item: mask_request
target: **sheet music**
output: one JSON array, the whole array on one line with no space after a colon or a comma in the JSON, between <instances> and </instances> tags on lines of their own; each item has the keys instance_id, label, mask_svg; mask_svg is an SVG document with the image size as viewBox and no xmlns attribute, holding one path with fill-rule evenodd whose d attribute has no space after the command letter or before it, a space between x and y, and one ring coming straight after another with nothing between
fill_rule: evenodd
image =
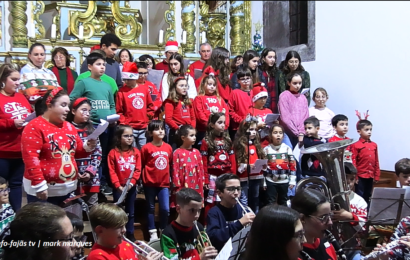
<instances>
[{"instance_id":1,"label":"sheet music","mask_svg":"<svg viewBox=\"0 0 410 260\"><path fill-rule=\"evenodd\" d=\"M232 248L229 260L238 260L241 252L244 251L246 243L247 237L251 228L251 225L249 225L245 227L235 235L232 239Z\"/></svg>"},{"instance_id":2,"label":"sheet music","mask_svg":"<svg viewBox=\"0 0 410 260\"><path fill-rule=\"evenodd\" d=\"M299 92L303 95L309 91L311 89L307 88L305 88L301 90L303 91Z\"/></svg>"},{"instance_id":3,"label":"sheet music","mask_svg":"<svg viewBox=\"0 0 410 260\"><path fill-rule=\"evenodd\" d=\"M164 70L159 70L151 69L150 71L149 69L149 74L147 76L147 81L149 81L153 83L156 87L159 92L160 88L160 85L164 74Z\"/></svg>"},{"instance_id":4,"label":"sheet music","mask_svg":"<svg viewBox=\"0 0 410 260\"><path fill-rule=\"evenodd\" d=\"M120 116L118 114L115 114L107 116L107 120L110 124L111 123L118 121L120 118Z\"/></svg>"},{"instance_id":5,"label":"sheet music","mask_svg":"<svg viewBox=\"0 0 410 260\"><path fill-rule=\"evenodd\" d=\"M26 117L22 126L26 126L29 122L37 117L36 114L36 112L34 112L30 114Z\"/></svg>"},{"instance_id":6,"label":"sheet music","mask_svg":"<svg viewBox=\"0 0 410 260\"><path fill-rule=\"evenodd\" d=\"M219 253L215 259L216 260L228 260L230 256L231 252L233 248L232 243L232 238L230 238L226 243Z\"/></svg>"},{"instance_id":7,"label":"sheet music","mask_svg":"<svg viewBox=\"0 0 410 260\"><path fill-rule=\"evenodd\" d=\"M281 114L267 114L266 117L265 121L266 125L272 126L274 122L274 121L278 120L278 119L280 115Z\"/></svg>"},{"instance_id":8,"label":"sheet music","mask_svg":"<svg viewBox=\"0 0 410 260\"><path fill-rule=\"evenodd\" d=\"M94 132L89 135L86 139L89 140L96 140L99 136L100 135L105 131L109 124L106 120L100 119L101 123L98 126L94 131Z\"/></svg>"},{"instance_id":9,"label":"sheet music","mask_svg":"<svg viewBox=\"0 0 410 260\"><path fill-rule=\"evenodd\" d=\"M202 70L198 69L194 69L194 76L195 80L201 77L202 75Z\"/></svg>"},{"instance_id":10,"label":"sheet music","mask_svg":"<svg viewBox=\"0 0 410 260\"><path fill-rule=\"evenodd\" d=\"M251 173L260 173L262 170L264 165L267 165L267 161L269 160L266 159L257 159L254 164L251 168Z\"/></svg>"},{"instance_id":11,"label":"sheet music","mask_svg":"<svg viewBox=\"0 0 410 260\"><path fill-rule=\"evenodd\" d=\"M368 220L373 223L384 224L388 225L389 224L393 225L397 217L397 213L399 209L399 200L401 195L404 195L404 198L410 198L410 190L405 189L401 188L384 188L376 187L373 191L368 216ZM403 203L401 215L401 218L410 215L410 210L408 206L404 203Z\"/></svg>"}]
</instances>

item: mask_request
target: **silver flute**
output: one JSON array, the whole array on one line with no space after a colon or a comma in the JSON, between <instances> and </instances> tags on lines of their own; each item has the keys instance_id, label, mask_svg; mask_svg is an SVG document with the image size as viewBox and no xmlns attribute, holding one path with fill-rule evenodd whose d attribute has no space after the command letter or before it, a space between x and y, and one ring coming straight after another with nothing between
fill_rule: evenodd
<instances>
[{"instance_id":1,"label":"silver flute","mask_svg":"<svg viewBox=\"0 0 410 260\"><path fill-rule=\"evenodd\" d=\"M153 251L158 252L153 248L149 246L149 245L142 241L139 241L140 245L136 245L138 244L132 242L124 236L123 235L123 239L134 247L134 251L139 255L146 257L149 253ZM159 259L162 260L170 260L164 256L163 256Z\"/></svg>"},{"instance_id":2,"label":"silver flute","mask_svg":"<svg viewBox=\"0 0 410 260\"><path fill-rule=\"evenodd\" d=\"M398 239L389 243L384 247L380 250L378 251L374 251L367 255L361 258L361 260L368 260L376 258L381 255L386 253L392 249L398 246L402 249L404 249L405 245L400 244Z\"/></svg>"},{"instance_id":3,"label":"silver flute","mask_svg":"<svg viewBox=\"0 0 410 260\"><path fill-rule=\"evenodd\" d=\"M239 198L235 197L237 198L235 198L237 202L243 210L244 212L244 214L249 213L254 213L250 207L247 207L247 209L240 203Z\"/></svg>"}]
</instances>

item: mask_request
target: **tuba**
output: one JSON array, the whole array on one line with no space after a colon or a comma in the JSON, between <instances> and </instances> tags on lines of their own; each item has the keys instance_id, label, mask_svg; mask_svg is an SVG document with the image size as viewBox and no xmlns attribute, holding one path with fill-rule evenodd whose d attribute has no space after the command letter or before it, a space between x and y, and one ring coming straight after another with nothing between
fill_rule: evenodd
<instances>
[{"instance_id":1,"label":"tuba","mask_svg":"<svg viewBox=\"0 0 410 260\"><path fill-rule=\"evenodd\" d=\"M350 190L346 179L344 167L344 149L356 141L352 139L347 139L345 140L317 145L301 150L301 154L312 154L319 160L326 174L327 183L319 178L311 177L303 179L297 183L296 192L305 188L313 188L318 190L325 194L329 199L333 210L343 209L350 212L350 203L349 198ZM356 239L352 238L355 236L356 232L348 222L333 223L333 230L335 237L339 237L339 230L344 242L343 245L346 249L354 248L356 244Z\"/></svg>"}]
</instances>

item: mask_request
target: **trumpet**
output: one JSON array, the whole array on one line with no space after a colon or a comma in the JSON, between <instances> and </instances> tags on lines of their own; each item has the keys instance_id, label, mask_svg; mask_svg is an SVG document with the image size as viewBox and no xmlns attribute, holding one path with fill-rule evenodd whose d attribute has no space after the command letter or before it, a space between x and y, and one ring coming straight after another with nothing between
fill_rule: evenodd
<instances>
[{"instance_id":1,"label":"trumpet","mask_svg":"<svg viewBox=\"0 0 410 260\"><path fill-rule=\"evenodd\" d=\"M194 221L194 224L197 230L198 231L200 244L202 251L208 246L212 246L211 242L210 241L209 237L205 231L202 231L202 233L198 227L197 222L198 221ZM204 240L202 234L204 234L207 241L206 243Z\"/></svg>"},{"instance_id":2,"label":"trumpet","mask_svg":"<svg viewBox=\"0 0 410 260\"><path fill-rule=\"evenodd\" d=\"M146 259L146 258L149 253L154 251L157 252L154 248L150 247L149 245L142 241L138 241L139 245L136 245L138 244L132 242L124 236L123 235L123 239L127 242L134 247L134 251L140 256L144 258L142 259ZM163 256L159 259L162 260L170 260L164 256Z\"/></svg>"},{"instance_id":3,"label":"trumpet","mask_svg":"<svg viewBox=\"0 0 410 260\"><path fill-rule=\"evenodd\" d=\"M400 240L396 240L387 244L382 250L378 251L374 251L367 255L361 258L361 260L368 260L376 258L381 255L385 253L387 253L392 249L398 247L400 247L402 251L403 250L405 246L401 244L398 241Z\"/></svg>"}]
</instances>

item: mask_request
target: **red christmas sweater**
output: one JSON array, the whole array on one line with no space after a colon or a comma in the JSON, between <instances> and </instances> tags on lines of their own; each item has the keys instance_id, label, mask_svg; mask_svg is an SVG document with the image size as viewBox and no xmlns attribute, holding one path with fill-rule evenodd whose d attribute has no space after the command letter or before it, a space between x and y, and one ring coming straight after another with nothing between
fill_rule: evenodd
<instances>
[{"instance_id":1,"label":"red christmas sweater","mask_svg":"<svg viewBox=\"0 0 410 260\"><path fill-rule=\"evenodd\" d=\"M249 150L250 156L249 155L250 164L253 165L256 161L258 158L259 160L258 156L256 146L253 144L249 146ZM242 181L246 181L248 180L248 176L246 168L245 171L242 173L241 174L238 170L237 174L239 177L241 182ZM264 175L263 177L262 171L258 173L250 173L250 179L263 179ZM239 168L240 164L238 164L237 166L237 170ZM245 148L248 149L247 147ZM247 150L246 151L247 154Z\"/></svg>"},{"instance_id":2,"label":"red christmas sweater","mask_svg":"<svg viewBox=\"0 0 410 260\"><path fill-rule=\"evenodd\" d=\"M200 152L196 149L193 148L189 149L179 148L174 151L173 158L173 168L172 181L176 189L173 192L173 194L182 188L190 188L195 190L204 198L203 188L205 180L204 177L204 168ZM171 207L175 207L175 202L174 197L171 201Z\"/></svg>"},{"instance_id":3,"label":"red christmas sweater","mask_svg":"<svg viewBox=\"0 0 410 260\"><path fill-rule=\"evenodd\" d=\"M224 143L225 143L222 137L216 137L214 141L216 142L216 151L211 155L208 150L208 145L205 138L202 141L200 149L204 166L205 178L205 184L209 184L209 175L219 176L225 173L231 173L236 174L236 163L235 156L232 146L229 150L225 150Z\"/></svg>"},{"instance_id":4,"label":"red christmas sweater","mask_svg":"<svg viewBox=\"0 0 410 260\"><path fill-rule=\"evenodd\" d=\"M168 64L164 59L163 61L155 65L155 69L158 70L164 70L164 74L168 72L169 70Z\"/></svg>"},{"instance_id":5,"label":"red christmas sweater","mask_svg":"<svg viewBox=\"0 0 410 260\"><path fill-rule=\"evenodd\" d=\"M165 113L165 121L170 127L171 128L175 130L179 129L179 126L187 124L192 125L195 129L196 125L195 112L194 113L193 105L185 105L183 101L181 100L177 103L168 99L164 101ZM191 102L192 104L192 100L191 98Z\"/></svg>"},{"instance_id":6,"label":"red christmas sweater","mask_svg":"<svg viewBox=\"0 0 410 260\"><path fill-rule=\"evenodd\" d=\"M195 69L200 70L202 71L205 64L205 61L202 60L198 60L196 61L189 66L189 71L190 69L189 75L190 73L191 77L195 79Z\"/></svg>"},{"instance_id":7,"label":"red christmas sweater","mask_svg":"<svg viewBox=\"0 0 410 260\"><path fill-rule=\"evenodd\" d=\"M258 123L265 122L266 117L268 114L272 114L272 110L267 108L260 109L254 108L256 107L251 107L250 109L249 107L248 114L250 115L258 118ZM269 128L265 127L264 129L260 129L259 131L263 131L268 134L265 137L261 138L261 143L262 147L265 147L270 144L269 143Z\"/></svg>"},{"instance_id":8,"label":"red christmas sweater","mask_svg":"<svg viewBox=\"0 0 410 260\"><path fill-rule=\"evenodd\" d=\"M121 186L125 185L131 173L131 164L135 165L134 173L132 179L130 183L134 186L140 177L141 173L141 154L137 148L133 147L131 150L127 151L120 152L118 148L115 148L110 151L107 158L108 162L109 172L111 180L115 188L117 189Z\"/></svg>"},{"instance_id":9,"label":"red christmas sweater","mask_svg":"<svg viewBox=\"0 0 410 260\"><path fill-rule=\"evenodd\" d=\"M21 135L23 131L23 128L16 128L13 120L20 119L25 119L33 110L30 104L25 96L19 93L16 93L12 96L7 96L0 93L0 158L21 158Z\"/></svg>"},{"instance_id":10,"label":"red christmas sweater","mask_svg":"<svg viewBox=\"0 0 410 260\"><path fill-rule=\"evenodd\" d=\"M154 187L170 187L170 163L172 160L172 149L170 145L162 141L162 145L158 146L153 145L152 143L148 143L142 147L141 152L141 161L144 168L142 172L142 181L145 186Z\"/></svg>"},{"instance_id":11,"label":"red christmas sweater","mask_svg":"<svg viewBox=\"0 0 410 260\"><path fill-rule=\"evenodd\" d=\"M232 92L232 90L230 86L228 85L223 86L220 82L218 78L217 79L217 84L218 92L222 99L227 103L228 103L228 101ZM205 76L203 74L202 76L195 80L195 84L197 88L198 91L200 85L203 77Z\"/></svg>"},{"instance_id":12,"label":"red christmas sweater","mask_svg":"<svg viewBox=\"0 0 410 260\"><path fill-rule=\"evenodd\" d=\"M195 113L197 129L199 131L206 131L208 121L211 114L211 110L217 112L221 112L225 113L226 120L225 129L228 129L229 125L229 109L227 105L223 99L218 100L217 96L213 95L212 96L206 95L202 95L196 97L193 103Z\"/></svg>"},{"instance_id":13,"label":"red christmas sweater","mask_svg":"<svg viewBox=\"0 0 410 260\"><path fill-rule=\"evenodd\" d=\"M116 99L116 112L120 115L119 124L130 125L134 129L140 130L146 128L148 124L149 120L148 116L153 117L154 115L154 106L149 89L147 85L140 85L136 87L131 89L125 85L118 91Z\"/></svg>"},{"instance_id":14,"label":"red christmas sweater","mask_svg":"<svg viewBox=\"0 0 410 260\"><path fill-rule=\"evenodd\" d=\"M65 121L61 125L57 126L49 122L41 116L30 121L23 131L22 136L22 155L25 166L25 171L23 181L24 188L27 193L33 196L38 192L48 190L48 197L64 196L73 191L77 188L77 165L74 157L81 158L87 157L90 153L88 153L84 150L83 143L77 132L76 128L70 123Z\"/></svg>"},{"instance_id":15,"label":"red christmas sweater","mask_svg":"<svg viewBox=\"0 0 410 260\"><path fill-rule=\"evenodd\" d=\"M252 91L248 91L248 92L241 89L236 89L234 90L233 90L229 99L228 105L230 112L230 118L231 122L230 123L232 130L237 130L241 121L243 121L246 117L248 113L249 108L253 106L252 100L253 96L253 92Z\"/></svg>"},{"instance_id":16,"label":"red christmas sweater","mask_svg":"<svg viewBox=\"0 0 410 260\"><path fill-rule=\"evenodd\" d=\"M138 260L138 258L136 254L132 245L125 241L121 241L123 242L116 247L114 248L109 248L102 246L97 243L94 244L87 258L87 260L116 260L120 259L127 260Z\"/></svg>"}]
</instances>

